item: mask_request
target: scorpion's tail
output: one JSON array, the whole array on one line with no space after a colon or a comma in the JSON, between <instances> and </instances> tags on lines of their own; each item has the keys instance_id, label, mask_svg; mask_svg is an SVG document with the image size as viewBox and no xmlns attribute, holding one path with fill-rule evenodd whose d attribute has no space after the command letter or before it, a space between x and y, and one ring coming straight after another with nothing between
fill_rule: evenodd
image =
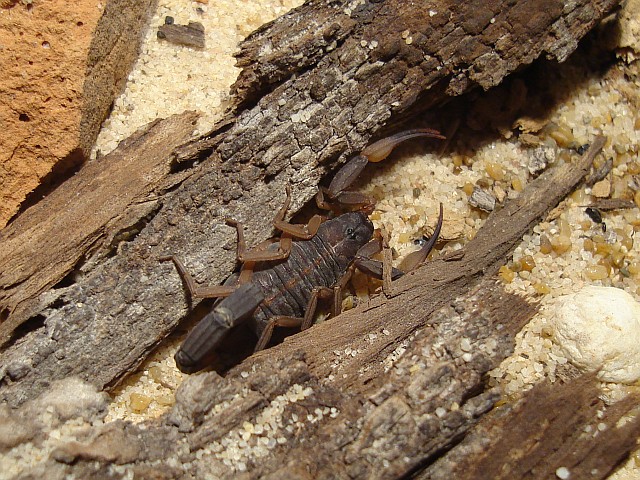
<instances>
[{"instance_id":1,"label":"scorpion's tail","mask_svg":"<svg viewBox=\"0 0 640 480\"><path fill-rule=\"evenodd\" d=\"M240 324L252 315L264 298L263 293L254 283L246 283L237 288L230 296L225 298L215 306L213 310L202 319L190 333L174 357L178 368L185 373L192 373L200 370L208 364L211 356L220 343L232 328Z\"/></svg>"}]
</instances>

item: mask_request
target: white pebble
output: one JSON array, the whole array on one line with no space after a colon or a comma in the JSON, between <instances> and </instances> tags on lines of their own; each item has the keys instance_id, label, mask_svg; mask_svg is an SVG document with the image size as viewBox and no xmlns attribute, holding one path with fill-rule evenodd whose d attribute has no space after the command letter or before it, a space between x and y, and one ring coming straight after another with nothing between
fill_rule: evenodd
<instances>
[{"instance_id":1,"label":"white pebble","mask_svg":"<svg viewBox=\"0 0 640 480\"><path fill-rule=\"evenodd\" d=\"M640 306L631 295L623 290L611 287L586 286L577 293L558 297L554 326L554 337L563 350L568 359L578 367L586 371L599 371L598 376L602 381L630 384L640 379Z\"/></svg>"},{"instance_id":2,"label":"white pebble","mask_svg":"<svg viewBox=\"0 0 640 480\"><path fill-rule=\"evenodd\" d=\"M556 471L555 473L557 477L563 480L570 478L570 471L565 467L559 467Z\"/></svg>"}]
</instances>

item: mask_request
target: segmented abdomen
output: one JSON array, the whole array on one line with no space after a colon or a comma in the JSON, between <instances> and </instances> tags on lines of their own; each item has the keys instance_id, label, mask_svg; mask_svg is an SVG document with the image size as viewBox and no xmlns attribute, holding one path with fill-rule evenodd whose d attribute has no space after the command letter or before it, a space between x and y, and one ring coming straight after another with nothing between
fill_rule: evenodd
<instances>
[{"instance_id":1,"label":"segmented abdomen","mask_svg":"<svg viewBox=\"0 0 640 480\"><path fill-rule=\"evenodd\" d=\"M330 246L323 242L322 235L317 234L311 240L294 242L288 259L274 266L254 273L252 281L260 287L266 297L255 312L254 319L256 332L259 336L271 317L280 316L303 317L314 287L333 287L344 274L349 264L335 255Z\"/></svg>"}]
</instances>

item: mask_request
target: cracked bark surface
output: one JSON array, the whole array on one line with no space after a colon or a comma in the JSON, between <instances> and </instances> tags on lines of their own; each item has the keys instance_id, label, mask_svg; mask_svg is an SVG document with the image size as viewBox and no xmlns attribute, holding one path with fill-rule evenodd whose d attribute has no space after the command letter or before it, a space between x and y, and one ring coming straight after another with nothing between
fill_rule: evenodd
<instances>
[{"instance_id":1,"label":"cracked bark surface","mask_svg":"<svg viewBox=\"0 0 640 480\"><path fill-rule=\"evenodd\" d=\"M379 130L416 107L423 109L478 86L488 88L544 53L561 61L575 48L578 39L617 2L586 0L569 3L547 0L514 2L432 2L432 10L398 1L368 4L346 15L347 2L310 3L258 31L245 42L240 61L248 65L235 87L238 97L237 109L207 135L188 142L190 119L159 122L104 159L135 159L149 147L144 140L159 128L175 132L175 137L159 134L154 154L162 174L155 178L142 177L136 190L125 184L125 201L114 207L127 220L115 227L107 214L69 246L67 259L52 266L45 280L39 268L18 280L2 276L2 305L10 314L1 327L4 343L20 324L30 319L41 322L14 337L0 354L0 398L10 406L28 405L56 379L77 376L103 390L134 369L191 309L175 271L156 259L167 253L179 254L199 282L221 282L234 266L234 231L222 225L225 215L244 221L248 237L257 242L269 236L272 228L266 222L281 203L286 183L293 185L296 209L311 197L324 174L365 145ZM493 276L522 236L581 181L592 161L587 155L578 162L547 172L527 187L521 196L490 216L473 241L461 253L432 262L394 284L394 297L375 296L370 303L323 323L243 362L223 378L212 372L190 377L180 388L171 414L141 427L117 422L89 430L77 442L61 445L42 468L49 476L115 474L114 463L143 476L160 478L214 475L238 477L211 447L237 437L239 430L299 387L310 389L302 400L285 404L281 413L283 442L270 445L269 459L246 454L247 478L318 478L353 477L388 478L415 473L456 442L498 400L496 392L484 390L483 375L511 352L514 335L537 309L530 301L505 293ZM57 203L47 198L0 234L0 252L8 252L9 240L54 214L65 221L50 231L63 247L68 225L81 222L58 209L76 193L72 187ZM337 416L322 422L307 421L295 435L286 428L323 407L336 408ZM96 180L101 189L115 178L84 168L78 175L80 184ZM73 284L39 296L79 264ZM34 245L12 244L11 254L34 255ZM158 199L151 210L135 211L142 198ZM51 261L58 251L47 245L36 255ZM333 363L336 353L350 347L358 353ZM473 343L470 359L459 347L463 336ZM397 362L389 360L397 349L407 349ZM132 239L115 234L139 229ZM272 42L273 58L261 45ZM12 261L4 254L0 271ZM18 303L13 295L28 287Z\"/></svg>"},{"instance_id":2,"label":"cracked bark surface","mask_svg":"<svg viewBox=\"0 0 640 480\"><path fill-rule=\"evenodd\" d=\"M594 374L585 374L564 384L552 385L543 382L537 385L518 402L497 408L481 420L469 436L455 448L414 477L421 480L446 478L467 479L513 479L554 478L559 467L565 467L573 478L606 478L625 457L625 453L636 448L636 442L640 432L640 420L633 415L626 422L623 418L636 408L640 399L636 394L606 408L599 398L600 390Z\"/></svg>"}]
</instances>

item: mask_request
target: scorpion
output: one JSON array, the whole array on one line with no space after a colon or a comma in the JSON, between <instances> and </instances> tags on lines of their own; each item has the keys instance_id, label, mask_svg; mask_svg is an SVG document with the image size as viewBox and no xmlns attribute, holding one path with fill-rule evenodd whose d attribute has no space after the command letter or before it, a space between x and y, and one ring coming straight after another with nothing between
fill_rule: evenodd
<instances>
[{"instance_id":1,"label":"scorpion","mask_svg":"<svg viewBox=\"0 0 640 480\"><path fill-rule=\"evenodd\" d=\"M317 213L305 224L291 224L284 220L291 201L291 189L287 185L285 202L273 219L273 226L282 232L280 238L268 240L250 250L246 247L242 224L230 218L225 219L226 224L235 228L237 235L237 259L242 265L241 269L220 286L199 287L176 255L162 256L160 261L172 261L192 298L220 298L188 335L174 357L178 368L185 373L194 373L206 367L210 362L215 351L232 328L246 322L259 338L254 351L265 349L276 327L298 327L303 331L312 325L319 300L332 300L330 315L335 316L341 312L342 291L356 269L381 280L386 273L393 281L424 262L438 239L443 220L443 207L440 203L438 222L429 240L403 260L403 271L370 257L384 249L381 235L374 235L374 227L367 215L373 211L374 201L365 194L348 189L369 162L383 161L398 144L410 138L425 137L444 139L436 130L424 128L403 131L369 145L340 169L328 187L320 187L315 199L319 207L337 212L345 208L356 209L327 220Z\"/></svg>"}]
</instances>

